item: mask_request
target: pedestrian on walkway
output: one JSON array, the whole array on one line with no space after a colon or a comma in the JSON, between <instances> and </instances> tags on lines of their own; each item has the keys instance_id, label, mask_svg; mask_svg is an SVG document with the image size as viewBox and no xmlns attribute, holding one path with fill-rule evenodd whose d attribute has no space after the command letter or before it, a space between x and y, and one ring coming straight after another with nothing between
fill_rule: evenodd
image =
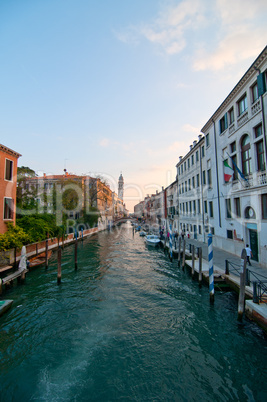
<instances>
[{"instance_id":1,"label":"pedestrian on walkway","mask_svg":"<svg viewBox=\"0 0 267 402\"><path fill-rule=\"evenodd\" d=\"M247 256L247 261L249 265L250 266L251 266L250 257L252 258L253 257L252 252L248 244L246 244L246 248L245 248Z\"/></svg>"}]
</instances>

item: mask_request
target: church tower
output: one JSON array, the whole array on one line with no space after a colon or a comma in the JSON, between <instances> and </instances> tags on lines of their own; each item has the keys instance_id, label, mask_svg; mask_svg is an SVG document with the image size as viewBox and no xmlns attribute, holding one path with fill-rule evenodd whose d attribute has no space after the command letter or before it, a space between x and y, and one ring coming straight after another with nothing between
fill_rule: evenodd
<instances>
[{"instance_id":1,"label":"church tower","mask_svg":"<svg viewBox=\"0 0 267 402\"><path fill-rule=\"evenodd\" d=\"M118 182L118 195L119 199L123 200L124 183L124 180L121 172Z\"/></svg>"}]
</instances>

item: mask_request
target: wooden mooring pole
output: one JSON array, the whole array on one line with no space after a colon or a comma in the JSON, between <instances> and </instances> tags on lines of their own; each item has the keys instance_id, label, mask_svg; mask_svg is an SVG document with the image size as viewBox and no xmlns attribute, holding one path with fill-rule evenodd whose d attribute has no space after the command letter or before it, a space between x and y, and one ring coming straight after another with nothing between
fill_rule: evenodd
<instances>
[{"instance_id":1,"label":"wooden mooring pole","mask_svg":"<svg viewBox=\"0 0 267 402\"><path fill-rule=\"evenodd\" d=\"M178 265L180 268L181 262L181 237L179 237L178 248Z\"/></svg>"},{"instance_id":2,"label":"wooden mooring pole","mask_svg":"<svg viewBox=\"0 0 267 402\"><path fill-rule=\"evenodd\" d=\"M238 320L241 321L242 321L245 305L245 296L246 276L246 268L247 256L246 251L247 250L243 249L241 255L240 275L240 287L238 303Z\"/></svg>"},{"instance_id":3,"label":"wooden mooring pole","mask_svg":"<svg viewBox=\"0 0 267 402\"><path fill-rule=\"evenodd\" d=\"M77 254L78 242L76 237L75 244L75 254L74 252L75 256L75 269L76 271L78 267L77 262Z\"/></svg>"},{"instance_id":4,"label":"wooden mooring pole","mask_svg":"<svg viewBox=\"0 0 267 402\"><path fill-rule=\"evenodd\" d=\"M195 246L193 245L191 246L192 256L192 268L191 273L192 277L194 277L195 263Z\"/></svg>"},{"instance_id":5,"label":"wooden mooring pole","mask_svg":"<svg viewBox=\"0 0 267 402\"><path fill-rule=\"evenodd\" d=\"M198 275L199 286L202 286L202 247L199 247L198 251L199 259L199 277Z\"/></svg>"},{"instance_id":6,"label":"wooden mooring pole","mask_svg":"<svg viewBox=\"0 0 267 402\"><path fill-rule=\"evenodd\" d=\"M57 284L59 285L61 282L61 247L59 247L58 250L58 263L57 278Z\"/></svg>"},{"instance_id":7,"label":"wooden mooring pole","mask_svg":"<svg viewBox=\"0 0 267 402\"><path fill-rule=\"evenodd\" d=\"M45 256L45 269L48 269L48 239L46 239L46 243Z\"/></svg>"},{"instance_id":8,"label":"wooden mooring pole","mask_svg":"<svg viewBox=\"0 0 267 402\"><path fill-rule=\"evenodd\" d=\"M182 262L182 267L184 270L185 264L185 256L186 242L184 238L183 243L183 247Z\"/></svg>"}]
</instances>

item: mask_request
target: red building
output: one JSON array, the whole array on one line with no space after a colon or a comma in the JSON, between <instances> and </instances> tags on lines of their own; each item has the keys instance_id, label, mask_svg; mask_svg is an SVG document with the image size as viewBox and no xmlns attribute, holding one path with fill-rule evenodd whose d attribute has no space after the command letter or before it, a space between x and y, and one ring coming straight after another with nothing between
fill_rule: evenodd
<instances>
[{"instance_id":1,"label":"red building","mask_svg":"<svg viewBox=\"0 0 267 402\"><path fill-rule=\"evenodd\" d=\"M21 155L14 151L1 144L0 145L0 233L3 233L7 231L6 223L11 222L15 224L16 210L16 196L17 174L17 160Z\"/></svg>"}]
</instances>

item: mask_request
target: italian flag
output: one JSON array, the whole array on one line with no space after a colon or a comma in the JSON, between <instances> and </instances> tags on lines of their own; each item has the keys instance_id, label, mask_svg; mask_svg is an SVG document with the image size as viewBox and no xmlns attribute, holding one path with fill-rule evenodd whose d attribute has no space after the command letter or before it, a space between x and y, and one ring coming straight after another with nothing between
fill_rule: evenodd
<instances>
[{"instance_id":1,"label":"italian flag","mask_svg":"<svg viewBox=\"0 0 267 402\"><path fill-rule=\"evenodd\" d=\"M230 180L232 176L234 171L233 170L229 165L227 160L224 160L224 180L225 182L229 182L229 180Z\"/></svg>"}]
</instances>

